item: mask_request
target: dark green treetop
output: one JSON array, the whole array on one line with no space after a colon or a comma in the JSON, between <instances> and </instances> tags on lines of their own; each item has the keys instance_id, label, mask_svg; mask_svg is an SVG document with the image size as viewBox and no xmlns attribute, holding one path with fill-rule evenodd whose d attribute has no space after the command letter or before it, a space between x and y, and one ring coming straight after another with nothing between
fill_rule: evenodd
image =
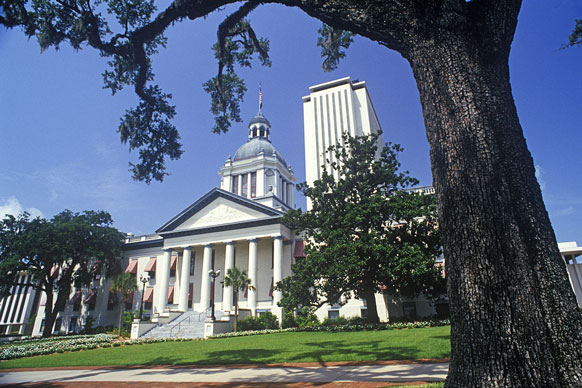
<instances>
[{"instance_id":1,"label":"dark green treetop","mask_svg":"<svg viewBox=\"0 0 582 388\"><path fill-rule=\"evenodd\" d=\"M291 210L283 220L294 229L304 233L306 244L306 257L292 266L293 274L276 285L283 292L282 307L293 310L305 306L319 307L325 303L345 302L353 294L367 300L369 319L378 320L373 295L378 292L388 293L395 296L413 297L421 293L429 297L437 296L444 292L444 281L439 268L435 266L435 259L441 252L434 196L411 192L403 189L418 182L399 170L398 153L403 150L397 145L386 145L379 151L377 145L378 133L368 137L352 138L344 134L343 145L330 147L326 155L328 168L324 164L322 177L311 185L304 183L298 185L299 190L311 201L312 209L308 211Z\"/></svg>"},{"instance_id":2,"label":"dark green treetop","mask_svg":"<svg viewBox=\"0 0 582 388\"><path fill-rule=\"evenodd\" d=\"M32 286L45 292L47 297L46 308L47 325L44 335L50 335L56 313L64 307L68 300L72 283L77 287L84 287L90 284L94 276L93 268L103 266L107 277L113 275L118 269L118 260L121 250L123 234L113 227L111 216L106 211L85 211L77 214L66 209L49 220L40 218L30 219L27 213L15 217L11 215L0 221L0 289L5 293L9 292L10 288L17 284L19 274L24 272L33 276ZM53 291L57 291L57 299L53 305Z\"/></svg>"}]
</instances>

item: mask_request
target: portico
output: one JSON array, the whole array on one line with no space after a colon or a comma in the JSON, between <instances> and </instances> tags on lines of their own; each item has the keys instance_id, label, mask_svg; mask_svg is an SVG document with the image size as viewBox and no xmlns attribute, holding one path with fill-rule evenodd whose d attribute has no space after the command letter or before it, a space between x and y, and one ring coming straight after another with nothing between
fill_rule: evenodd
<instances>
[{"instance_id":1,"label":"portico","mask_svg":"<svg viewBox=\"0 0 582 388\"><path fill-rule=\"evenodd\" d=\"M212 269L222 272L217 279L217 290L215 294L216 308L228 314L233 308L233 288L221 286L228 270L236 266L247 272L253 287L239 295L239 307L250 309L255 316L257 308L275 313L279 311L277 304L281 297L279 292L273 290L273 285L281 280L284 266L290 271L290 262L283 263L284 242L288 245L289 252L293 242L288 234L286 241L284 236L275 234L228 241L210 241L200 244L165 248L156 267L156 285L154 289L155 304L154 313L161 313L171 308L183 312L192 309L204 313L210 306L210 279L207 272ZM170 276L170 259L177 255L177 267L175 276ZM168 298L168 291L172 286L174 291L173 298ZM193 302L189 307L189 297ZM189 295L192 289L194 295ZM194 273L190 272L193 266Z\"/></svg>"}]
</instances>

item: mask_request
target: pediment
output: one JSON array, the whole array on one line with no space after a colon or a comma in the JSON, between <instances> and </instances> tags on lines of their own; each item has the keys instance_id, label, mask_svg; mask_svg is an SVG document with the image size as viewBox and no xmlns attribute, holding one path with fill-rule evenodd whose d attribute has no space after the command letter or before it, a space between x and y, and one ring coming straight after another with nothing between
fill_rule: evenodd
<instances>
[{"instance_id":1,"label":"pediment","mask_svg":"<svg viewBox=\"0 0 582 388\"><path fill-rule=\"evenodd\" d=\"M213 189L204 196L168 222L155 232L160 233L178 231L250 221L283 215L278 211L250 200L233 194L220 189Z\"/></svg>"},{"instance_id":2,"label":"pediment","mask_svg":"<svg viewBox=\"0 0 582 388\"><path fill-rule=\"evenodd\" d=\"M234 203L224 198L217 198L205 207L182 223L177 226L174 230L181 230L230 223L253 220L266 217L263 213L254 210L236 203Z\"/></svg>"}]
</instances>

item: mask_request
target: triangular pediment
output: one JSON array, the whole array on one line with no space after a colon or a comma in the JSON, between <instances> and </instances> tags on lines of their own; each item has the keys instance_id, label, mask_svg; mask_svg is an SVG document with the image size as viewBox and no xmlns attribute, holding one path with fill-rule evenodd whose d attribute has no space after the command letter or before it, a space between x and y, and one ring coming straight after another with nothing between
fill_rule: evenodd
<instances>
[{"instance_id":1,"label":"triangular pediment","mask_svg":"<svg viewBox=\"0 0 582 388\"><path fill-rule=\"evenodd\" d=\"M155 232L159 233L186 230L255 220L283 215L278 211L245 198L233 194L220 189L215 188L182 212L173 218Z\"/></svg>"}]
</instances>

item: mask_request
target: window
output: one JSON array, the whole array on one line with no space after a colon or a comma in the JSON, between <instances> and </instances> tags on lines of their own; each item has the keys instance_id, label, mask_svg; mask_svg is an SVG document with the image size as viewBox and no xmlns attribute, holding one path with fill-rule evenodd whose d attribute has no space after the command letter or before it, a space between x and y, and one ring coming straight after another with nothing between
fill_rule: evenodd
<instances>
[{"instance_id":1,"label":"window","mask_svg":"<svg viewBox=\"0 0 582 388\"><path fill-rule=\"evenodd\" d=\"M335 320L335 319L339 318L339 310L329 310L328 313L328 318L331 320Z\"/></svg>"},{"instance_id":2,"label":"window","mask_svg":"<svg viewBox=\"0 0 582 388\"><path fill-rule=\"evenodd\" d=\"M256 196L256 184L257 174L256 172L252 172L251 175L251 198L255 198Z\"/></svg>"},{"instance_id":3,"label":"window","mask_svg":"<svg viewBox=\"0 0 582 388\"><path fill-rule=\"evenodd\" d=\"M368 315L368 313L367 308L362 308L361 311L361 317L365 319L367 319Z\"/></svg>"},{"instance_id":4,"label":"window","mask_svg":"<svg viewBox=\"0 0 582 388\"><path fill-rule=\"evenodd\" d=\"M247 174L243 174L242 176L241 174L241 196L246 197L248 196L247 190L248 184L248 176Z\"/></svg>"},{"instance_id":5,"label":"window","mask_svg":"<svg viewBox=\"0 0 582 388\"><path fill-rule=\"evenodd\" d=\"M46 319L42 319L40 329L40 333L42 333L43 332L45 327Z\"/></svg>"},{"instance_id":6,"label":"window","mask_svg":"<svg viewBox=\"0 0 582 388\"><path fill-rule=\"evenodd\" d=\"M190 268L189 272L190 276L194 275L195 267L195 255L193 251L192 254L190 262Z\"/></svg>"},{"instance_id":7,"label":"window","mask_svg":"<svg viewBox=\"0 0 582 388\"><path fill-rule=\"evenodd\" d=\"M177 261L178 257L176 256L171 256L170 265L170 277L176 277L176 273Z\"/></svg>"},{"instance_id":8,"label":"window","mask_svg":"<svg viewBox=\"0 0 582 388\"><path fill-rule=\"evenodd\" d=\"M238 175L234 175L233 177L232 175L232 190L231 188L232 193L237 194L238 194Z\"/></svg>"}]
</instances>

